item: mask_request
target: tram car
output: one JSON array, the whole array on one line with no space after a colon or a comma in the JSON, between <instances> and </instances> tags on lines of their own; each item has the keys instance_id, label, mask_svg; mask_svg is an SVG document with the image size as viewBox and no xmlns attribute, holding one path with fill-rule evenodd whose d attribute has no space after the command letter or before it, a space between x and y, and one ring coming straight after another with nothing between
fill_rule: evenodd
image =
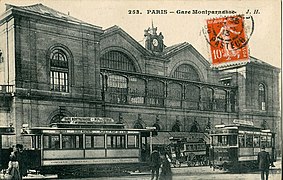
<instances>
[{"instance_id":1,"label":"tram car","mask_svg":"<svg viewBox=\"0 0 283 180\"><path fill-rule=\"evenodd\" d=\"M126 129L123 124L115 124L113 119L109 118L87 117L66 117L59 123L55 123L51 124L51 127L40 127L26 128L22 131L24 136L28 136L31 140L31 146L29 152L29 169L39 170L41 174L58 174L58 177L66 177L70 176L74 177L101 176L111 176L111 174L119 174L137 170L141 171L150 166L141 158L150 152L142 151L142 145L147 145L147 138L151 135L154 130L150 129Z\"/></svg>"},{"instance_id":2,"label":"tram car","mask_svg":"<svg viewBox=\"0 0 283 180\"><path fill-rule=\"evenodd\" d=\"M210 136L211 143L210 150L210 159L212 167L232 171L243 171L254 170L258 167L257 162L257 156L263 146L264 146L266 151L269 152L272 162L276 161L275 144L275 133L273 133L269 130L264 130L260 128L254 126L252 122L247 121L243 120L234 120L233 124L227 125L216 125L215 129L211 131Z\"/></svg>"},{"instance_id":3,"label":"tram car","mask_svg":"<svg viewBox=\"0 0 283 180\"><path fill-rule=\"evenodd\" d=\"M186 163L189 167L192 166L203 166L208 165L208 151L208 146L204 140L205 139L197 139L181 138L177 138L171 137L170 139L171 143L170 143L168 148L170 153L171 161L174 167L180 167L182 163Z\"/></svg>"}]
</instances>

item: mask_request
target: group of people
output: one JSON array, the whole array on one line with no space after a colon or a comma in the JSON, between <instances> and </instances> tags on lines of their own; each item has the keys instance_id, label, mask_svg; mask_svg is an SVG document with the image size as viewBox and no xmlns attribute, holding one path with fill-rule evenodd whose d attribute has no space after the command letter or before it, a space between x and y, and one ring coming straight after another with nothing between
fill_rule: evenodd
<instances>
[{"instance_id":1,"label":"group of people","mask_svg":"<svg viewBox=\"0 0 283 180\"><path fill-rule=\"evenodd\" d=\"M165 153L164 156L161 157L159 151L158 153L157 149L154 149L150 157L151 176L151 180L154 180L152 179L156 178L156 180L172 180L172 173L171 169L170 160L169 156ZM269 173L269 169L270 165L274 166L270 158L270 157L269 153L265 151L265 147L263 146L258 154L258 165L259 169L261 172L261 180L268 180ZM160 168L161 166L161 173L159 173Z\"/></svg>"},{"instance_id":2,"label":"group of people","mask_svg":"<svg viewBox=\"0 0 283 180\"><path fill-rule=\"evenodd\" d=\"M16 180L22 180L22 177L27 175L27 170L25 164L26 164L25 162L26 158L24 154L24 149L22 144L18 144L15 146L13 146L13 149L10 155L10 160L8 164L8 168L6 172L7 176L7 179Z\"/></svg>"},{"instance_id":3,"label":"group of people","mask_svg":"<svg viewBox=\"0 0 283 180\"><path fill-rule=\"evenodd\" d=\"M156 180L172 180L172 174L170 161L169 157L166 153L162 156L160 156L160 154L157 149L154 149L150 157L151 176L151 180L153 180L156 176ZM161 166L161 173L159 173L160 168Z\"/></svg>"}]
</instances>

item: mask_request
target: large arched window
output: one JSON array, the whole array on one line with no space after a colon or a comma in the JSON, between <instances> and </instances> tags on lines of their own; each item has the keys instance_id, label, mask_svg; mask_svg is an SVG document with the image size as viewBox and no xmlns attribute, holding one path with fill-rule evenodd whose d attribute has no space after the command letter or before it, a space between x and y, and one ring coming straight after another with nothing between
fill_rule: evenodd
<instances>
[{"instance_id":1,"label":"large arched window","mask_svg":"<svg viewBox=\"0 0 283 180\"><path fill-rule=\"evenodd\" d=\"M53 91L68 92L69 90L69 66L68 57L64 50L61 48L54 48L52 52L50 54L50 90Z\"/></svg>"},{"instance_id":2,"label":"large arched window","mask_svg":"<svg viewBox=\"0 0 283 180\"><path fill-rule=\"evenodd\" d=\"M101 56L100 60L101 66L101 68L105 68L117 70L121 70L131 72L135 72L136 70L136 69L133 63L132 59L129 58L125 53L118 51L109 51Z\"/></svg>"},{"instance_id":3,"label":"large arched window","mask_svg":"<svg viewBox=\"0 0 283 180\"><path fill-rule=\"evenodd\" d=\"M175 78L188 80L195 81L200 81L199 75L197 71L192 65L187 64L183 64L179 66L178 66L176 70L174 72L172 76Z\"/></svg>"},{"instance_id":4,"label":"large arched window","mask_svg":"<svg viewBox=\"0 0 283 180\"><path fill-rule=\"evenodd\" d=\"M266 109L266 90L265 85L261 83L260 85L259 83L258 90L258 96L259 106L260 110L261 110L265 111Z\"/></svg>"}]
</instances>

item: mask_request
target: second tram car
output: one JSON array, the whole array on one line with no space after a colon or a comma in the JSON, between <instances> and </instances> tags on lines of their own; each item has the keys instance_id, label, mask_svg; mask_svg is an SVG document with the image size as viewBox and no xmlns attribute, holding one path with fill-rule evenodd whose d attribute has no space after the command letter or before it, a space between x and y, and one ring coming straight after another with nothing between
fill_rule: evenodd
<instances>
[{"instance_id":1,"label":"second tram car","mask_svg":"<svg viewBox=\"0 0 283 180\"><path fill-rule=\"evenodd\" d=\"M28 168L38 170L42 174L51 173L58 174L59 177L74 176L89 176L89 172L93 176L103 176L131 171L140 170L149 166L142 157L147 155L142 153L150 153L148 152L142 151L142 145L148 142L146 139L151 135L153 130L145 129L125 129L124 124L115 124L113 119L107 118L68 117L63 119L60 123L55 123L50 126L52 127L36 127L24 130L26 136L31 136L31 145L29 154L31 163L30 163Z\"/></svg>"},{"instance_id":2,"label":"second tram car","mask_svg":"<svg viewBox=\"0 0 283 180\"><path fill-rule=\"evenodd\" d=\"M255 169L257 168L257 156L261 149L264 145L266 151L269 152L272 162L276 161L275 144L275 133L273 133L269 130L264 130L260 128L253 126L253 123L248 121L242 120L234 120L233 124L227 125L217 125L215 129L211 131L210 136L211 145L210 148L210 162L212 167L234 171L241 171Z\"/></svg>"}]
</instances>

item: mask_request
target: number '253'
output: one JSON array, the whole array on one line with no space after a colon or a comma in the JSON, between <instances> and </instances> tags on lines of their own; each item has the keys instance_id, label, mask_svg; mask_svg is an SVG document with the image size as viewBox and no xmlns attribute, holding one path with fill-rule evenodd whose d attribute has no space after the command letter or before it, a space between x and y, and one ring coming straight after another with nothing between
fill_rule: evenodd
<instances>
[{"instance_id":1,"label":"number '253'","mask_svg":"<svg viewBox=\"0 0 283 180\"><path fill-rule=\"evenodd\" d=\"M142 14L140 10L128 10L128 14Z\"/></svg>"}]
</instances>

